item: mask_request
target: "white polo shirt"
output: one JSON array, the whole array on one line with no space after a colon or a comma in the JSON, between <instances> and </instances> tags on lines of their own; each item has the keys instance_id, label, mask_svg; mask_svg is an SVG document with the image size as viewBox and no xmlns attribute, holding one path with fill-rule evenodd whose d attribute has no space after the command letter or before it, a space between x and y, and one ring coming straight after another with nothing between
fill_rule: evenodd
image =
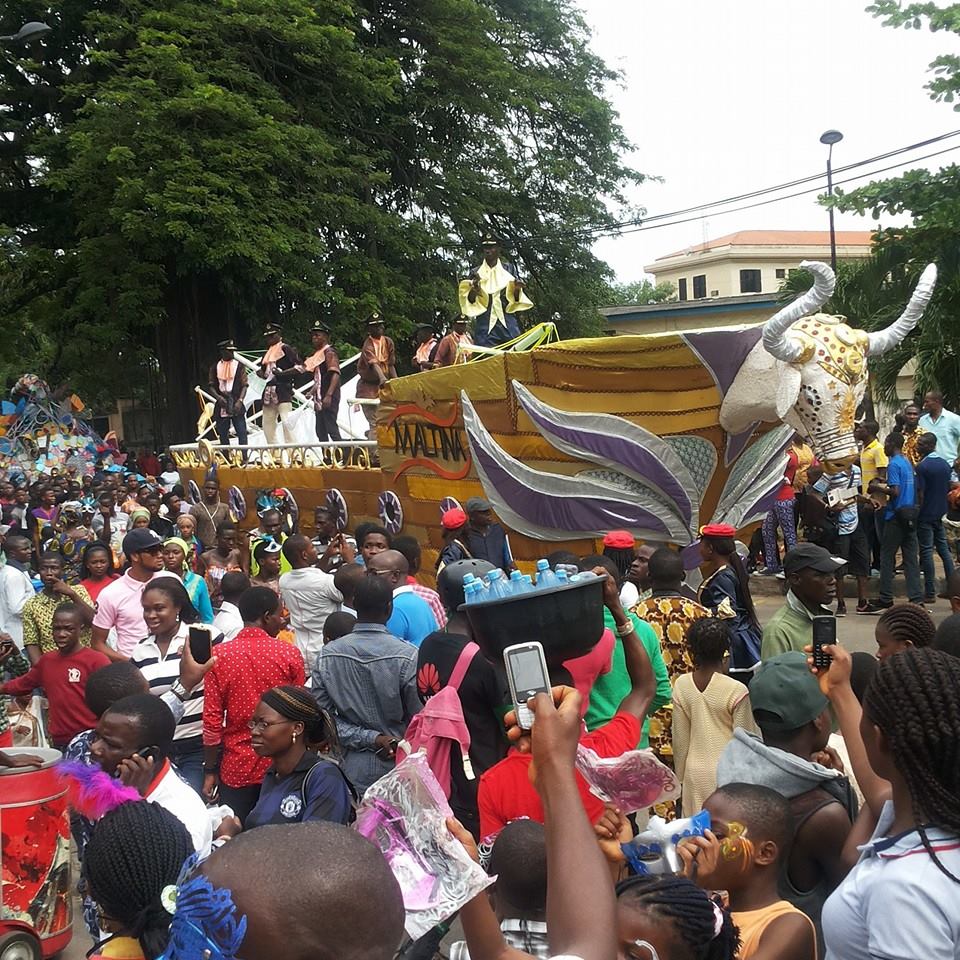
<instances>
[{"instance_id":1,"label":"white polo shirt","mask_svg":"<svg viewBox=\"0 0 960 960\"><path fill-rule=\"evenodd\" d=\"M213 828L203 800L187 783L180 778L171 765L169 760L165 760L163 766L144 796L150 802L156 803L166 809L181 821L191 836L195 849L200 855L201 859L209 855L213 838Z\"/></svg>"},{"instance_id":2,"label":"white polo shirt","mask_svg":"<svg viewBox=\"0 0 960 960\"><path fill-rule=\"evenodd\" d=\"M826 945L826 960L956 960L960 955L960 885L942 872L925 848L918 832L914 830L892 837L886 836L894 817L893 803L888 800L870 842L859 848L861 853L858 863L824 904L821 921ZM928 827L925 832L938 861L954 876L960 876L960 836L935 827Z\"/></svg>"}]
</instances>

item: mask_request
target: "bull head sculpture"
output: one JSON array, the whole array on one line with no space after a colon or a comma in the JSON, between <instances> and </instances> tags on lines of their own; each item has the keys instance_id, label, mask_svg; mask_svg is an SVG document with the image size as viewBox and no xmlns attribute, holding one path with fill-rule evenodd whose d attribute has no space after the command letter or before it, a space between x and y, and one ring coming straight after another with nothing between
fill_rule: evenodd
<instances>
[{"instance_id":1,"label":"bull head sculpture","mask_svg":"<svg viewBox=\"0 0 960 960\"><path fill-rule=\"evenodd\" d=\"M763 327L762 336L740 368L721 406L720 423L729 434L741 434L758 422L782 419L806 438L829 474L842 470L857 460L858 450L853 434L855 413L863 397L867 381L866 358L881 355L900 343L918 322L933 293L937 269L932 263L926 267L905 310L896 321L882 331L870 333L849 326L843 318L817 312L833 293L836 276L825 263L805 261L800 265L814 274L814 286L768 320Z\"/></svg>"}]
</instances>

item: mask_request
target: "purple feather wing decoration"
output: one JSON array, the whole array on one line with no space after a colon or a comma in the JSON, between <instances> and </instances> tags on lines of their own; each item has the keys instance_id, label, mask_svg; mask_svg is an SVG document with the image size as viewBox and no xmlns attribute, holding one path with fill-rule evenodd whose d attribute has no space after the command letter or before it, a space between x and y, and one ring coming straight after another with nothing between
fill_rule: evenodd
<instances>
[{"instance_id":1,"label":"purple feather wing decoration","mask_svg":"<svg viewBox=\"0 0 960 960\"><path fill-rule=\"evenodd\" d=\"M666 440L624 418L608 414L561 411L540 400L526 387L514 379L513 387L520 404L539 432L555 447L565 453L618 471L639 481L669 503L691 531L698 528L698 501L690 496L697 486L685 464Z\"/></svg>"},{"instance_id":2,"label":"purple feather wing decoration","mask_svg":"<svg viewBox=\"0 0 960 960\"><path fill-rule=\"evenodd\" d=\"M107 774L98 766L72 761L62 761L57 764L57 773L67 789L68 802L71 807L91 821L97 821L107 813L124 803L142 800L139 790L124 785Z\"/></svg>"},{"instance_id":3,"label":"purple feather wing decoration","mask_svg":"<svg viewBox=\"0 0 960 960\"><path fill-rule=\"evenodd\" d=\"M642 493L627 495L623 489L593 478L568 476L538 471L508 455L493 439L482 423L466 393L461 393L464 424L477 472L485 491L502 520L514 529L529 536L546 540L563 540L575 535L593 537L599 531L627 528L648 539L686 543L692 539L686 522L670 504L655 496Z\"/></svg>"}]
</instances>

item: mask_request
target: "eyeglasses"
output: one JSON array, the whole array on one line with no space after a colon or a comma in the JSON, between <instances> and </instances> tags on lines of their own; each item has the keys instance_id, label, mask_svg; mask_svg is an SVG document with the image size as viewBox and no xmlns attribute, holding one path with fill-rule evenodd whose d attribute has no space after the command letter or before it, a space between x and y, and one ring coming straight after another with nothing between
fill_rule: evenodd
<instances>
[{"instance_id":1,"label":"eyeglasses","mask_svg":"<svg viewBox=\"0 0 960 960\"><path fill-rule=\"evenodd\" d=\"M262 731L274 725L295 722L290 720L270 721L254 718L247 722L248 729L252 732Z\"/></svg>"}]
</instances>

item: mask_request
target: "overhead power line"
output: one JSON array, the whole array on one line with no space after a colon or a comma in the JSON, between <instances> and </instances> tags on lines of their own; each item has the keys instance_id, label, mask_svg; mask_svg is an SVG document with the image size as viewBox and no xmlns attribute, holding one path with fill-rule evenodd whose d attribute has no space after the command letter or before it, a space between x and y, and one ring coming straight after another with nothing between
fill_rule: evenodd
<instances>
[{"instance_id":1,"label":"overhead power line","mask_svg":"<svg viewBox=\"0 0 960 960\"><path fill-rule=\"evenodd\" d=\"M614 225L578 231L578 235L586 239L598 239L605 236L615 236L663 226L685 223L702 218L698 216L679 220L673 219L691 213L701 213L710 210L712 217L821 191L819 187L772 198L756 204L748 204L725 210L715 210L715 208L775 193L808 183L825 180L825 170L812 175L721 199L664 213L621 221ZM926 140L900 147L872 157L834 168L834 176L929 146L960 135L960 130L954 130ZM903 162L836 182L847 183L863 179L903 166ZM957 149L956 145L946 149L911 159L905 162L917 162Z\"/></svg>"}]
</instances>

